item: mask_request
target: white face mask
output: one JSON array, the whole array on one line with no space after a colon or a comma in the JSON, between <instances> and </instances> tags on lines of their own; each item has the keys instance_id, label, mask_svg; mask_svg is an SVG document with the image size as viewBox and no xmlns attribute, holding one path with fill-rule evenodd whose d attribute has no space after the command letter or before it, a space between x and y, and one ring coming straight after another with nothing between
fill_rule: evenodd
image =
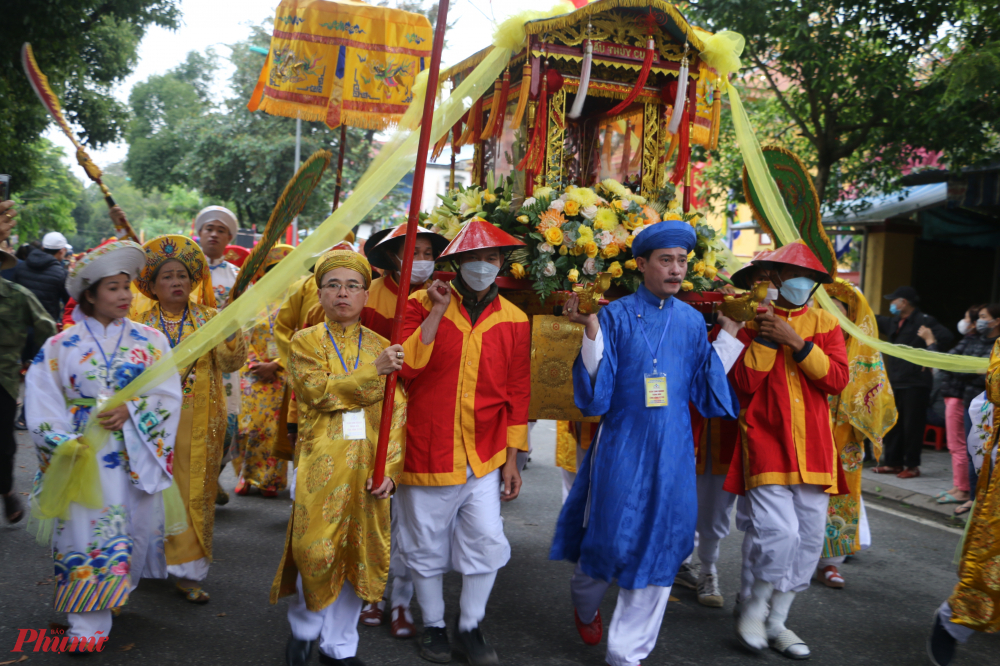
<instances>
[{"instance_id":1,"label":"white face mask","mask_svg":"<svg viewBox=\"0 0 1000 666\"><path fill-rule=\"evenodd\" d=\"M482 291L490 287L494 283L495 279L499 272L499 267L488 262L478 261L472 261L461 265L460 270L463 280L470 289L477 292Z\"/></svg>"},{"instance_id":2,"label":"white face mask","mask_svg":"<svg viewBox=\"0 0 1000 666\"><path fill-rule=\"evenodd\" d=\"M969 330L969 321L964 318L958 322L957 329L961 335L966 335Z\"/></svg>"},{"instance_id":3,"label":"white face mask","mask_svg":"<svg viewBox=\"0 0 1000 666\"><path fill-rule=\"evenodd\" d=\"M422 284L428 280L434 272L435 262L430 260L414 260L412 264L410 280L410 284Z\"/></svg>"},{"instance_id":4,"label":"white face mask","mask_svg":"<svg viewBox=\"0 0 1000 666\"><path fill-rule=\"evenodd\" d=\"M762 304L769 304L777 300L779 295L779 290L770 286L767 290L767 295L764 300Z\"/></svg>"}]
</instances>

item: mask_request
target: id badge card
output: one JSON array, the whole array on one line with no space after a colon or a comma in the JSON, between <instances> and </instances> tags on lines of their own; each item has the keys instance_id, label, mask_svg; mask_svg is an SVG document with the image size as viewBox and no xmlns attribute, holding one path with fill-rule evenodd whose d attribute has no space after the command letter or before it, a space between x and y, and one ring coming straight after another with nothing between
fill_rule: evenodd
<instances>
[{"instance_id":1,"label":"id badge card","mask_svg":"<svg viewBox=\"0 0 1000 666\"><path fill-rule=\"evenodd\" d=\"M668 405L667 386L666 376L661 373L650 373L644 375L645 383L645 403L647 408L656 407L664 407Z\"/></svg>"},{"instance_id":2,"label":"id badge card","mask_svg":"<svg viewBox=\"0 0 1000 666\"><path fill-rule=\"evenodd\" d=\"M114 391L108 387L103 387L99 389L95 402L96 414L100 414L104 412L104 407L111 399L114 395Z\"/></svg>"},{"instance_id":3,"label":"id badge card","mask_svg":"<svg viewBox=\"0 0 1000 666\"><path fill-rule=\"evenodd\" d=\"M279 351L276 343L273 339L267 341L267 348L266 350L269 361L274 360L279 358Z\"/></svg>"},{"instance_id":4,"label":"id badge card","mask_svg":"<svg viewBox=\"0 0 1000 666\"><path fill-rule=\"evenodd\" d=\"M362 440L366 439L366 424L364 411L360 409L348 411L343 412L343 438L346 440Z\"/></svg>"}]
</instances>

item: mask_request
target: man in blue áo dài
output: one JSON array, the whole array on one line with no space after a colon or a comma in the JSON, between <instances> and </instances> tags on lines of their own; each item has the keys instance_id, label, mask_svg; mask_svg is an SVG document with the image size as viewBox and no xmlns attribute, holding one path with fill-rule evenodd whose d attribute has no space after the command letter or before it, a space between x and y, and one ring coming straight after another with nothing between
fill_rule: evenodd
<instances>
[{"instance_id":1,"label":"man in blue \u00e1o d\u00e0i","mask_svg":"<svg viewBox=\"0 0 1000 666\"><path fill-rule=\"evenodd\" d=\"M558 520L549 559L566 559L578 563L571 584L577 627L585 643L598 644L603 630L598 607L609 585L616 579L621 590L609 629L607 661L610 666L635 666L653 650L679 563L692 552L697 510L695 463L689 402L705 417L737 418L739 405L725 375L744 347L736 338L740 325L720 316L723 329L715 343L709 344L703 316L675 297L687 272L688 255L697 241L693 227L680 220L666 220L640 231L631 246L645 281L637 292L605 306L598 315L581 316L575 296L566 303L569 319L585 325L583 346L573 368L575 402L584 415L603 417L595 442L589 449Z\"/></svg>"}]
</instances>

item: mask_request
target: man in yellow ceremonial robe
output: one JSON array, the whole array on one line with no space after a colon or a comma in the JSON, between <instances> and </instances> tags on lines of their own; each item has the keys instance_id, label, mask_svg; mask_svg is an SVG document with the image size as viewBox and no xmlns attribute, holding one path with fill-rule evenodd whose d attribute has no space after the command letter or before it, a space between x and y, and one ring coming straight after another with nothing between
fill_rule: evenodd
<instances>
[{"instance_id":1,"label":"man in yellow ceremonial robe","mask_svg":"<svg viewBox=\"0 0 1000 666\"><path fill-rule=\"evenodd\" d=\"M292 633L285 654L289 666L302 666L308 661L313 643L319 641L319 663L342 666L364 666L356 656L359 638L357 627L363 603L381 600L387 581L390 555L390 509L388 499L402 470L406 401L401 385L396 391L384 481L378 488L371 487L386 376L402 367L404 354L401 345L393 345L360 324L360 314L367 300L372 270L364 256L349 250L332 250L319 259L315 274L325 321L294 334L289 350L289 372L299 408L299 435L295 450L297 472L293 488L295 502L287 533L285 551L271 590L272 604L282 596L297 594L287 610Z\"/></svg>"},{"instance_id":2,"label":"man in yellow ceremonial robe","mask_svg":"<svg viewBox=\"0 0 1000 666\"><path fill-rule=\"evenodd\" d=\"M844 588L845 582L838 566L850 555L871 546L871 536L861 492L862 468L865 453L864 443L867 438L873 443L875 460L880 459L883 438L898 420L895 399L880 352L845 333L850 382L840 395L830 397L831 420L836 451L847 482L847 493L829 497L824 546L816 574L817 580L832 588ZM850 283L839 278L824 287L845 315L866 334L875 336L878 330L875 316L865 297Z\"/></svg>"},{"instance_id":3,"label":"man in yellow ceremonial robe","mask_svg":"<svg viewBox=\"0 0 1000 666\"><path fill-rule=\"evenodd\" d=\"M200 586L207 576L212 557L212 540L218 479L227 427L226 396L222 373L237 371L246 362L247 350L243 333L238 331L198 359L191 369L181 368L183 401L175 448L173 473L187 510L189 527L185 532L166 538L165 549L168 572L176 577L178 590L192 603L203 604L209 602L209 595ZM135 281L139 291L154 302L152 308L137 315L136 321L164 332L173 349L218 314L214 308L190 301L191 290L209 278L206 258L197 244L185 236L167 235L148 241L143 247L147 257L146 264Z\"/></svg>"},{"instance_id":4,"label":"man in yellow ceremonial robe","mask_svg":"<svg viewBox=\"0 0 1000 666\"><path fill-rule=\"evenodd\" d=\"M997 469L998 438L1000 433L996 418L996 406L1000 404L1000 340L993 347L985 383L986 398L993 407L992 419L987 406L973 419L973 433L970 437L970 454L976 449L973 464L979 462L978 447L982 444L982 465L974 495L975 501L962 549L962 557L959 567L959 581L950 598L941 605L935 615L934 627L928 641L928 656L935 666L948 666L954 658L957 642L965 643L975 632L994 633L1000 631L1000 476ZM970 416L979 400L974 400Z\"/></svg>"}]
</instances>

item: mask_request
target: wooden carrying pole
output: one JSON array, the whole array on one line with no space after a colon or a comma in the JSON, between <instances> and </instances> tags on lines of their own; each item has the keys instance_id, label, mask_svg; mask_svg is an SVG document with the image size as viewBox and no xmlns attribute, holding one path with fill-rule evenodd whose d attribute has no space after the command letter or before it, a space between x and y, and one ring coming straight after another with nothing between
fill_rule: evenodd
<instances>
[{"instance_id":1,"label":"wooden carrying pole","mask_svg":"<svg viewBox=\"0 0 1000 666\"><path fill-rule=\"evenodd\" d=\"M339 151L337 167L335 193L332 212L335 212L339 206L342 187L342 176L344 159L346 142L346 125L342 123L340 129Z\"/></svg>"},{"instance_id":2,"label":"wooden carrying pole","mask_svg":"<svg viewBox=\"0 0 1000 666\"><path fill-rule=\"evenodd\" d=\"M394 345L402 343L402 326L404 311L409 294L410 277L418 225L418 219L430 141L434 108L449 5L449 0L440 0L421 122L412 189L411 200L400 274L399 287L390 341ZM387 376L372 481L372 490L377 489L383 483L389 436L394 408L394 400L398 376L395 372Z\"/></svg>"}]
</instances>

